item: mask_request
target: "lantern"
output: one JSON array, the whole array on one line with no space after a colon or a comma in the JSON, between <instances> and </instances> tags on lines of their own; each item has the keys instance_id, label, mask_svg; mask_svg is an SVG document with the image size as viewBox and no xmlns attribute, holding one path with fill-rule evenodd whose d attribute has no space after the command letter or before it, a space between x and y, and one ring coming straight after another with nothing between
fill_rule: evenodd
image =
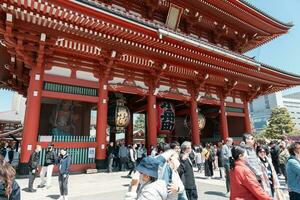
<instances>
[{"instance_id":1,"label":"lantern","mask_svg":"<svg viewBox=\"0 0 300 200\"><path fill-rule=\"evenodd\" d=\"M157 107L158 120L157 127L157 131L158 135L160 135L164 136L168 134L172 133L175 127L175 109L173 104L169 102L163 101L164 102L160 102Z\"/></svg>"},{"instance_id":2,"label":"lantern","mask_svg":"<svg viewBox=\"0 0 300 200\"><path fill-rule=\"evenodd\" d=\"M199 131L203 129L204 128L206 123L206 119L204 115L201 112L200 114L200 109L198 109L198 123ZM190 115L187 115L184 122L184 126L188 129L191 130L191 120Z\"/></svg>"},{"instance_id":3,"label":"lantern","mask_svg":"<svg viewBox=\"0 0 300 200\"><path fill-rule=\"evenodd\" d=\"M125 129L128 125L130 121L130 112L127 106L125 106L125 101L122 97L121 99L117 99L110 104L108 110L108 124L113 127L115 127L117 131L119 130L121 131Z\"/></svg>"}]
</instances>

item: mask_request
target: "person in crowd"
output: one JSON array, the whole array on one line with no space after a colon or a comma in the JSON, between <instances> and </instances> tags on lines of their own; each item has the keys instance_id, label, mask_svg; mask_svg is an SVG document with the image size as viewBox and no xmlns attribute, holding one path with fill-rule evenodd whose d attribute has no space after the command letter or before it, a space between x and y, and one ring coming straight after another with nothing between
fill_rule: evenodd
<instances>
[{"instance_id":1,"label":"person in crowd","mask_svg":"<svg viewBox=\"0 0 300 200\"><path fill-rule=\"evenodd\" d=\"M69 174L70 170L71 158L67 152L66 149L61 149L60 153L59 164L59 173L58 177L60 193L60 196L58 200L68 200L68 182Z\"/></svg>"},{"instance_id":2,"label":"person in crowd","mask_svg":"<svg viewBox=\"0 0 300 200\"><path fill-rule=\"evenodd\" d=\"M263 145L264 146L257 146L256 151L258 156L260 160L260 164L262 172L263 172L261 184L263 188L270 196L274 197L275 189L279 189L279 185L280 186L277 174L271 161L268 157L269 152L269 148L267 146Z\"/></svg>"},{"instance_id":3,"label":"person in crowd","mask_svg":"<svg viewBox=\"0 0 300 200\"><path fill-rule=\"evenodd\" d=\"M150 156L143 158L139 165L137 167L137 171L140 172L135 174L137 175L132 179L131 184L128 191L125 196L125 200L166 200L168 195L167 186L164 180L158 180L158 170L160 163L157 159L151 156ZM136 176L139 174L139 178Z\"/></svg>"},{"instance_id":4,"label":"person in crowd","mask_svg":"<svg viewBox=\"0 0 300 200\"><path fill-rule=\"evenodd\" d=\"M218 169L218 165L217 152L218 148L217 145L211 145L211 150L213 158L213 170L217 170Z\"/></svg>"},{"instance_id":5,"label":"person in crowd","mask_svg":"<svg viewBox=\"0 0 300 200\"><path fill-rule=\"evenodd\" d=\"M277 174L280 174L279 165L279 159L280 149L276 141L271 141L270 144L270 148L271 146L270 152L272 160L273 165Z\"/></svg>"},{"instance_id":6,"label":"person in crowd","mask_svg":"<svg viewBox=\"0 0 300 200\"><path fill-rule=\"evenodd\" d=\"M143 158L146 157L147 153L147 151L144 145L142 144L140 144L137 149L137 161L136 159L137 165L138 165Z\"/></svg>"},{"instance_id":7,"label":"person in crowd","mask_svg":"<svg viewBox=\"0 0 300 200\"><path fill-rule=\"evenodd\" d=\"M7 150L8 146L8 144L9 143L5 142L3 143L2 144L2 148L1 146L0 152L6 162L8 162L9 161L8 156Z\"/></svg>"},{"instance_id":8,"label":"person in crowd","mask_svg":"<svg viewBox=\"0 0 300 200\"><path fill-rule=\"evenodd\" d=\"M257 156L255 148L254 149L255 143L254 138L251 133L246 133L244 134L243 135L243 141L245 142L245 146L244 146L247 157L246 162L247 165L256 176L258 181L261 182L262 176L262 171L260 167L260 162L258 156Z\"/></svg>"},{"instance_id":9,"label":"person in crowd","mask_svg":"<svg viewBox=\"0 0 300 200\"><path fill-rule=\"evenodd\" d=\"M155 157L158 153L157 147L156 147L152 145L150 147L151 153L150 151L150 156L151 156Z\"/></svg>"},{"instance_id":10,"label":"person in crowd","mask_svg":"<svg viewBox=\"0 0 300 200\"><path fill-rule=\"evenodd\" d=\"M246 164L246 149L240 146L235 146L233 147L232 148L232 153L230 176L230 200L272 200L272 196L271 198L262 188L256 177L256 176L249 168Z\"/></svg>"},{"instance_id":11,"label":"person in crowd","mask_svg":"<svg viewBox=\"0 0 300 200\"><path fill-rule=\"evenodd\" d=\"M218 142L217 153L216 152L217 158L219 171L220 173L220 177L221 179L225 179L225 175L224 162L224 157L222 149L223 149L223 145L222 142Z\"/></svg>"},{"instance_id":12,"label":"person in crowd","mask_svg":"<svg viewBox=\"0 0 300 200\"><path fill-rule=\"evenodd\" d=\"M15 180L15 174L16 174L14 169L10 164L5 161L3 156L1 154L0 156L0 199L11 200L19 200L21 199L21 195L20 188L19 186Z\"/></svg>"},{"instance_id":13,"label":"person in crowd","mask_svg":"<svg viewBox=\"0 0 300 200\"><path fill-rule=\"evenodd\" d=\"M196 151L195 159L198 170L198 172L202 173L203 165L203 161L204 161L201 150L199 147Z\"/></svg>"},{"instance_id":14,"label":"person in crowd","mask_svg":"<svg viewBox=\"0 0 300 200\"><path fill-rule=\"evenodd\" d=\"M197 200L198 198L197 189L194 176L192 163L189 157L189 155L191 152L192 151L191 142L186 141L184 142L183 142L181 146L180 165L178 169L178 172L184 185L186 193L188 200Z\"/></svg>"},{"instance_id":15,"label":"person in crowd","mask_svg":"<svg viewBox=\"0 0 300 200\"><path fill-rule=\"evenodd\" d=\"M205 159L204 168L205 172L205 176L209 178L211 178L213 175L213 159L214 155L212 155L211 147L209 143L208 144L207 142L206 147L202 152L202 154Z\"/></svg>"},{"instance_id":16,"label":"person in crowd","mask_svg":"<svg viewBox=\"0 0 300 200\"><path fill-rule=\"evenodd\" d=\"M173 141L170 145L170 148L174 150L179 154L177 155L180 155L181 147L180 149L180 145L176 140L174 143Z\"/></svg>"},{"instance_id":17,"label":"person in crowd","mask_svg":"<svg viewBox=\"0 0 300 200\"><path fill-rule=\"evenodd\" d=\"M223 157L223 161L225 172L226 186L227 192L226 196L229 196L230 188L230 178L229 174L230 170L230 160L232 157L231 151L233 142L233 139L229 137L229 138L226 139L226 143L222 148Z\"/></svg>"},{"instance_id":18,"label":"person in crowd","mask_svg":"<svg viewBox=\"0 0 300 200\"><path fill-rule=\"evenodd\" d=\"M135 144L132 145L134 146L129 146L129 163L128 163L130 170L127 176L127 177L131 177L132 172L134 172L135 174L136 170L136 162L137 156L136 149L137 145Z\"/></svg>"},{"instance_id":19,"label":"person in crowd","mask_svg":"<svg viewBox=\"0 0 300 200\"><path fill-rule=\"evenodd\" d=\"M12 163L14 156L14 151L13 147L9 145L8 147L7 145L7 159L10 164Z\"/></svg>"},{"instance_id":20,"label":"person in crowd","mask_svg":"<svg viewBox=\"0 0 300 200\"><path fill-rule=\"evenodd\" d=\"M129 160L128 155L129 154L128 151L127 147L125 146L124 142L122 142L120 147L119 150L118 155L120 159L120 171L125 171L126 167L127 164Z\"/></svg>"},{"instance_id":21,"label":"person in crowd","mask_svg":"<svg viewBox=\"0 0 300 200\"><path fill-rule=\"evenodd\" d=\"M48 190L51 186L51 182L52 174L54 166L57 162L57 156L54 151L54 145L52 144L50 145L49 145L46 152L44 164L41 170L40 176L41 178L41 184L39 185L39 189L40 188L47 186L46 187ZM45 175L47 176L46 181L45 179Z\"/></svg>"},{"instance_id":22,"label":"person in crowd","mask_svg":"<svg viewBox=\"0 0 300 200\"><path fill-rule=\"evenodd\" d=\"M120 172L121 170L121 165L119 155L119 151L120 145L121 144L117 143L114 149L114 156L113 163L113 167L119 170Z\"/></svg>"},{"instance_id":23,"label":"person in crowd","mask_svg":"<svg viewBox=\"0 0 300 200\"><path fill-rule=\"evenodd\" d=\"M287 183L289 190L289 192L290 200L299 200L300 198L300 142L294 142L288 148L290 156L287 162L286 167L287 179Z\"/></svg>"},{"instance_id":24,"label":"person in crowd","mask_svg":"<svg viewBox=\"0 0 300 200\"><path fill-rule=\"evenodd\" d=\"M179 156L177 152L172 149L168 149L170 150L167 150L163 153L155 157L160 163L158 173L158 179L160 179L164 180L167 185L168 193L167 200L177 200L179 196L179 195L183 195L183 191L185 194L184 186L181 180L177 170L180 164L179 160Z\"/></svg>"},{"instance_id":25,"label":"person in crowd","mask_svg":"<svg viewBox=\"0 0 300 200\"><path fill-rule=\"evenodd\" d=\"M114 156L114 153L115 149L113 141L112 143L111 141L107 148L107 158L108 162L107 171L109 173L113 172L112 171Z\"/></svg>"},{"instance_id":26,"label":"person in crowd","mask_svg":"<svg viewBox=\"0 0 300 200\"><path fill-rule=\"evenodd\" d=\"M280 146L279 161L279 167L282 175L283 174L285 178L285 181L287 181L286 168L286 164L289 157L290 156L287 148L286 147L286 143L283 141L282 140L280 144L279 148Z\"/></svg>"},{"instance_id":27,"label":"person in crowd","mask_svg":"<svg viewBox=\"0 0 300 200\"><path fill-rule=\"evenodd\" d=\"M33 187L34 181L36 177L38 172L38 168L40 156L40 152L42 148L41 147L40 145L37 145L35 151L31 154L28 165L29 167L29 176L28 191L30 192L34 192L37 190L33 189Z\"/></svg>"}]
</instances>

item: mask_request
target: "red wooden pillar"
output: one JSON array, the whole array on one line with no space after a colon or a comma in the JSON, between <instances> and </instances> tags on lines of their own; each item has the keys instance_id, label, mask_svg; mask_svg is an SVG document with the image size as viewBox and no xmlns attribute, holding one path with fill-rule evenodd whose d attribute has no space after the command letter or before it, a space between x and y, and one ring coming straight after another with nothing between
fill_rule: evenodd
<instances>
[{"instance_id":1,"label":"red wooden pillar","mask_svg":"<svg viewBox=\"0 0 300 200\"><path fill-rule=\"evenodd\" d=\"M125 143L127 145L133 145L133 119L134 121L133 117L133 113L131 111L130 113L130 121L128 127L126 128Z\"/></svg>"},{"instance_id":2,"label":"red wooden pillar","mask_svg":"<svg viewBox=\"0 0 300 200\"><path fill-rule=\"evenodd\" d=\"M27 94L27 101L25 117L24 123L24 127L21 145L21 154L19 168L20 169L19 174L28 174L28 162L31 154L34 150L37 143L40 114L41 101L43 70L41 66L37 66L30 71L30 80L28 89Z\"/></svg>"},{"instance_id":3,"label":"red wooden pillar","mask_svg":"<svg viewBox=\"0 0 300 200\"><path fill-rule=\"evenodd\" d=\"M198 121L198 109L197 102L193 97L190 103L190 107L191 123L192 135L191 133L192 139L192 144L195 145L200 145L200 133Z\"/></svg>"},{"instance_id":4,"label":"red wooden pillar","mask_svg":"<svg viewBox=\"0 0 300 200\"><path fill-rule=\"evenodd\" d=\"M106 82L102 77L100 77L98 94L99 98L98 104L97 115L97 119L96 138L96 142L97 146L96 147L96 168L99 169L105 169L106 167L105 158L106 160L106 137L107 121L108 101L108 92Z\"/></svg>"},{"instance_id":5,"label":"red wooden pillar","mask_svg":"<svg viewBox=\"0 0 300 200\"><path fill-rule=\"evenodd\" d=\"M220 106L220 115L221 131L221 136L223 141L226 141L226 138L230 137L229 136L228 129L227 114L225 108L225 100L224 96L221 95L220 101L221 99Z\"/></svg>"},{"instance_id":6,"label":"red wooden pillar","mask_svg":"<svg viewBox=\"0 0 300 200\"><path fill-rule=\"evenodd\" d=\"M44 43L46 38L46 34L41 34L40 46L39 47L39 52L37 60L37 65L33 66L30 72L30 77L29 86L27 92L27 101L23 132L21 148L21 153L19 167L19 174L28 174L28 162L31 154L34 150L36 146L38 138L38 133L40 117L41 102L42 88L43 84L44 68Z\"/></svg>"},{"instance_id":7,"label":"red wooden pillar","mask_svg":"<svg viewBox=\"0 0 300 200\"><path fill-rule=\"evenodd\" d=\"M147 141L146 146L148 150L150 149L150 145L156 146L157 144L157 119L156 100L156 96L154 95L150 92L150 93L147 98Z\"/></svg>"},{"instance_id":8,"label":"red wooden pillar","mask_svg":"<svg viewBox=\"0 0 300 200\"><path fill-rule=\"evenodd\" d=\"M245 132L250 133L252 133L251 124L249 113L248 105L248 101L246 100L244 100L244 116L245 114L244 118L245 128Z\"/></svg>"}]
</instances>

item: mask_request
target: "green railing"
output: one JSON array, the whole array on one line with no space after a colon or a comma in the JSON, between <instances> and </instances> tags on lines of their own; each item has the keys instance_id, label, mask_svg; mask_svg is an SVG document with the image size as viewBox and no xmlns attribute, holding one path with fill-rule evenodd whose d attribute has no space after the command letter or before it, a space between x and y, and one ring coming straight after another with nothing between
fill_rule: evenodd
<instances>
[{"instance_id":1,"label":"green railing","mask_svg":"<svg viewBox=\"0 0 300 200\"><path fill-rule=\"evenodd\" d=\"M77 136L61 135L55 135L53 136L52 137L52 141L55 142L95 142L95 137L85 136Z\"/></svg>"},{"instance_id":2,"label":"green railing","mask_svg":"<svg viewBox=\"0 0 300 200\"><path fill-rule=\"evenodd\" d=\"M95 137L87 136L83 136L67 135L55 135L51 136L48 136L53 138L48 140L50 140L50 142L95 142L96 138ZM41 137L43 137L44 136L40 135L38 140L39 142L43 142L45 141L41 141Z\"/></svg>"},{"instance_id":3,"label":"green railing","mask_svg":"<svg viewBox=\"0 0 300 200\"><path fill-rule=\"evenodd\" d=\"M68 85L56 83L48 82L44 82L43 86L43 90L47 91L51 91L65 93L82 95L89 96L98 96L98 92L97 89L93 88L84 87L78 86Z\"/></svg>"},{"instance_id":4,"label":"green railing","mask_svg":"<svg viewBox=\"0 0 300 200\"><path fill-rule=\"evenodd\" d=\"M243 108L229 107L225 107L226 112L231 112L240 113L244 113L244 109Z\"/></svg>"},{"instance_id":5,"label":"green railing","mask_svg":"<svg viewBox=\"0 0 300 200\"><path fill-rule=\"evenodd\" d=\"M89 150L89 148L67 148L67 151L68 153L71 157L71 164L84 164L95 163L95 159L93 158L88 158ZM45 160L46 150L48 149L42 149L42 150L40 154L40 165L43 166ZM59 154L60 150L60 148L55 148L54 151L57 155Z\"/></svg>"}]
</instances>

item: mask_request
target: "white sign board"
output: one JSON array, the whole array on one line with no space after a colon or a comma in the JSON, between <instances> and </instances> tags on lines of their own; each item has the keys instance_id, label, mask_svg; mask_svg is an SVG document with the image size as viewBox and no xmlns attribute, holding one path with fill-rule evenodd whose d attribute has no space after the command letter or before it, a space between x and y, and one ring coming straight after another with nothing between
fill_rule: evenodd
<instances>
[{"instance_id":1,"label":"white sign board","mask_svg":"<svg viewBox=\"0 0 300 200\"><path fill-rule=\"evenodd\" d=\"M52 142L52 136L39 136L39 141L42 142Z\"/></svg>"},{"instance_id":2,"label":"white sign board","mask_svg":"<svg viewBox=\"0 0 300 200\"><path fill-rule=\"evenodd\" d=\"M95 158L95 148L89 148L88 153L88 158Z\"/></svg>"}]
</instances>

